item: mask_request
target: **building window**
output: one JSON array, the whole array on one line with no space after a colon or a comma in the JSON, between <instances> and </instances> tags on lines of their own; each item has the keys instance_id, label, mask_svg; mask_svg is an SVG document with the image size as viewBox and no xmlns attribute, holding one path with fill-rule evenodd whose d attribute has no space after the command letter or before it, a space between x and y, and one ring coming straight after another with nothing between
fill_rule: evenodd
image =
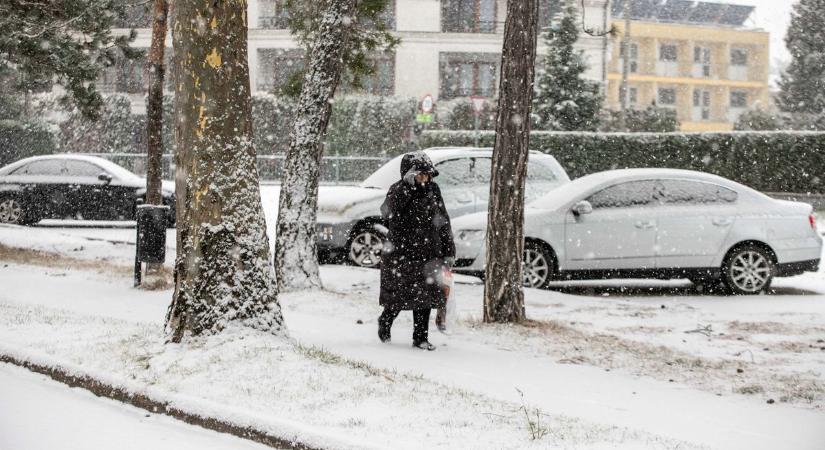
<instances>
[{"instance_id":1,"label":"building window","mask_svg":"<svg viewBox=\"0 0 825 450\"><path fill-rule=\"evenodd\" d=\"M738 121L740 117L748 108L748 93L745 91L730 91L730 107L728 113L728 121L734 123Z\"/></svg>"},{"instance_id":2,"label":"building window","mask_svg":"<svg viewBox=\"0 0 825 450\"><path fill-rule=\"evenodd\" d=\"M115 19L113 28L151 28L152 11L153 3L148 1L142 2L136 2L121 0L124 3L125 17L121 19L119 18Z\"/></svg>"},{"instance_id":3,"label":"building window","mask_svg":"<svg viewBox=\"0 0 825 450\"><path fill-rule=\"evenodd\" d=\"M697 89L693 91L693 121L706 121L710 120L710 107L711 99L710 92L706 90Z\"/></svg>"},{"instance_id":4,"label":"building window","mask_svg":"<svg viewBox=\"0 0 825 450\"><path fill-rule=\"evenodd\" d=\"M99 81L100 90L105 93L120 93L133 94L145 92L147 87L148 74L146 70L146 50L144 47L142 56L132 61L121 56L116 60L114 65L106 68L103 72Z\"/></svg>"},{"instance_id":5,"label":"building window","mask_svg":"<svg viewBox=\"0 0 825 450\"><path fill-rule=\"evenodd\" d=\"M347 75L343 77L341 82L340 91L345 94L352 93L366 93L375 95L390 96L394 94L395 74L395 57L394 53L389 53L391 54L376 56L369 59L373 70L372 74L361 78L360 83L360 89L353 86L353 80L351 75Z\"/></svg>"},{"instance_id":6,"label":"building window","mask_svg":"<svg viewBox=\"0 0 825 450\"><path fill-rule=\"evenodd\" d=\"M629 69L630 73L637 73L638 69L639 47L637 43L629 43L628 46L630 55L629 62ZM620 45L620 58L622 59L621 64L620 70L623 71L624 57L625 48L624 45Z\"/></svg>"},{"instance_id":7,"label":"building window","mask_svg":"<svg viewBox=\"0 0 825 450\"><path fill-rule=\"evenodd\" d=\"M732 48L730 52L729 80L744 81L748 79L748 53L747 49L737 48Z\"/></svg>"},{"instance_id":8,"label":"building window","mask_svg":"<svg viewBox=\"0 0 825 450\"><path fill-rule=\"evenodd\" d=\"M659 88L658 91L657 100L658 106L668 108L674 108L676 105L676 88Z\"/></svg>"},{"instance_id":9,"label":"building window","mask_svg":"<svg viewBox=\"0 0 825 450\"><path fill-rule=\"evenodd\" d=\"M275 29L288 29L289 25L289 13L286 7L286 0L259 0L258 28Z\"/></svg>"},{"instance_id":10,"label":"building window","mask_svg":"<svg viewBox=\"0 0 825 450\"><path fill-rule=\"evenodd\" d=\"M730 108L738 108L742 109L747 108L748 104L748 97L747 92L743 91L731 91L730 96Z\"/></svg>"},{"instance_id":11,"label":"building window","mask_svg":"<svg viewBox=\"0 0 825 450\"><path fill-rule=\"evenodd\" d=\"M735 48L731 49L730 58L730 64L733 66L748 66L748 53L747 49Z\"/></svg>"},{"instance_id":12,"label":"building window","mask_svg":"<svg viewBox=\"0 0 825 450\"><path fill-rule=\"evenodd\" d=\"M661 44L659 47L659 60L663 62L678 62L678 49L676 45L672 44Z\"/></svg>"},{"instance_id":13,"label":"building window","mask_svg":"<svg viewBox=\"0 0 825 450\"><path fill-rule=\"evenodd\" d=\"M694 68L693 72L694 77L699 77L708 78L711 74L711 64L712 54L710 48L696 46L698 47L694 47Z\"/></svg>"},{"instance_id":14,"label":"building window","mask_svg":"<svg viewBox=\"0 0 825 450\"><path fill-rule=\"evenodd\" d=\"M674 77L679 75L678 60L678 47L674 44L661 44L658 48L657 75L661 76Z\"/></svg>"},{"instance_id":15,"label":"building window","mask_svg":"<svg viewBox=\"0 0 825 450\"><path fill-rule=\"evenodd\" d=\"M539 28L540 32L549 28L552 26L554 19L557 19L561 13L563 8L562 0L540 0L539 5Z\"/></svg>"},{"instance_id":16,"label":"building window","mask_svg":"<svg viewBox=\"0 0 825 450\"><path fill-rule=\"evenodd\" d=\"M499 56L495 54L487 54L455 53L449 54L441 53L440 58L440 98L448 99L459 97L475 96L494 97L496 93Z\"/></svg>"},{"instance_id":17,"label":"building window","mask_svg":"<svg viewBox=\"0 0 825 450\"><path fill-rule=\"evenodd\" d=\"M496 27L496 0L442 0L441 10L442 14L442 32L469 33L495 33Z\"/></svg>"},{"instance_id":18,"label":"building window","mask_svg":"<svg viewBox=\"0 0 825 450\"><path fill-rule=\"evenodd\" d=\"M635 87L628 87L628 106L633 107L637 106L638 102L638 89ZM622 92L620 87L619 94L619 103L622 104Z\"/></svg>"},{"instance_id":19,"label":"building window","mask_svg":"<svg viewBox=\"0 0 825 450\"><path fill-rule=\"evenodd\" d=\"M303 73L305 66L303 51L299 49L258 49L257 90L279 94Z\"/></svg>"}]
</instances>

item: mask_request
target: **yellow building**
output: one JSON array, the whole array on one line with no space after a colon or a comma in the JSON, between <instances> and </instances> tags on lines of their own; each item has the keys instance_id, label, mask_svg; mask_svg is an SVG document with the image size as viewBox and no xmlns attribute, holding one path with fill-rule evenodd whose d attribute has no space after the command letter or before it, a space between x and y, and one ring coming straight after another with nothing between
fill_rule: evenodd
<instances>
[{"instance_id":1,"label":"yellow building","mask_svg":"<svg viewBox=\"0 0 825 450\"><path fill-rule=\"evenodd\" d=\"M631 14L629 56L630 63L628 100L630 107L643 109L652 104L662 107L675 109L684 131L730 131L740 114L752 108L767 108L769 103L769 33L762 31L743 28L754 7L728 4L666 0L625 0L631 2ZM612 6L615 32L608 71L607 104L610 109L619 109L623 62L621 44L625 30L623 1L619 0Z\"/></svg>"}]
</instances>

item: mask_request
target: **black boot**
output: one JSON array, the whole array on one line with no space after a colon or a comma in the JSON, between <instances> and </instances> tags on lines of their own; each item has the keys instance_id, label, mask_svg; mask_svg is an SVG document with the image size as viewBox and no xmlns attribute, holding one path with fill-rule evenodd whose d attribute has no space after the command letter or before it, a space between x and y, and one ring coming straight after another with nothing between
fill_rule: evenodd
<instances>
[{"instance_id":1,"label":"black boot","mask_svg":"<svg viewBox=\"0 0 825 450\"><path fill-rule=\"evenodd\" d=\"M378 336L382 343L389 343L391 340L391 328L394 321L400 311L390 307L386 307L378 319Z\"/></svg>"},{"instance_id":2,"label":"black boot","mask_svg":"<svg viewBox=\"0 0 825 450\"><path fill-rule=\"evenodd\" d=\"M384 326L379 320L378 332L378 336L379 338L382 343L390 343L391 341L390 327Z\"/></svg>"},{"instance_id":3,"label":"black boot","mask_svg":"<svg viewBox=\"0 0 825 450\"><path fill-rule=\"evenodd\" d=\"M417 348L422 350L433 351L437 349L437 347L425 340L426 341L417 342L413 342L413 347Z\"/></svg>"}]
</instances>

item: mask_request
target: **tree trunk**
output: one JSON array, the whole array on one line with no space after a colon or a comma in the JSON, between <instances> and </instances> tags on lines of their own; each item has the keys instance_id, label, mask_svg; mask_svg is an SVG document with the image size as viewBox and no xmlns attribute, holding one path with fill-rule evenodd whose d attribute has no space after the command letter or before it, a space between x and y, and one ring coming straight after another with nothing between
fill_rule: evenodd
<instances>
[{"instance_id":1,"label":"tree trunk","mask_svg":"<svg viewBox=\"0 0 825 450\"><path fill-rule=\"evenodd\" d=\"M524 192L527 169L530 122L537 40L538 0L508 0L504 36L498 112L492 166L492 175L486 245L487 258L484 299L484 322L519 322L525 319L522 267L524 240L523 230L524 214Z\"/></svg>"},{"instance_id":2,"label":"tree trunk","mask_svg":"<svg viewBox=\"0 0 825 450\"><path fill-rule=\"evenodd\" d=\"M150 66L150 80L147 104L147 132L148 136L147 181L146 203L152 205L162 205L162 200L161 186L163 142L162 137L163 115L163 92L165 67L164 60L168 10L168 3L164 0L154 0L152 36L148 59Z\"/></svg>"},{"instance_id":3,"label":"tree trunk","mask_svg":"<svg viewBox=\"0 0 825 450\"><path fill-rule=\"evenodd\" d=\"M307 70L305 74L296 117L286 158L279 203L275 264L279 291L317 288L321 287L317 260L316 235L317 200L320 165L323 150L322 143L331 113L331 102L344 68L343 55L351 33L351 23L355 8L356 0L328 0L316 39L313 43Z\"/></svg>"},{"instance_id":4,"label":"tree trunk","mask_svg":"<svg viewBox=\"0 0 825 450\"><path fill-rule=\"evenodd\" d=\"M217 332L231 324L238 324L278 334L286 333L275 286L260 194L255 151L252 140L251 104L247 52L247 18L245 1L179 0L175 4L173 31L176 78L175 112L177 224L177 257L175 265L175 292L167 317L167 329L173 342L178 342L186 334L198 335Z\"/></svg>"}]
</instances>

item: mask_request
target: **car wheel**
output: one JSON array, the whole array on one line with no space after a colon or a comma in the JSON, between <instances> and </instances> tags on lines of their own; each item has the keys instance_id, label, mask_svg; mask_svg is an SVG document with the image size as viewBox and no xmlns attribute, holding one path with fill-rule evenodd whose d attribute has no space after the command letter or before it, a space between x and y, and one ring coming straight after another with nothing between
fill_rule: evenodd
<instances>
[{"instance_id":1,"label":"car wheel","mask_svg":"<svg viewBox=\"0 0 825 450\"><path fill-rule=\"evenodd\" d=\"M547 249L537 244L528 241L525 245L522 268L525 287L536 288L545 288L551 280L554 267L554 258Z\"/></svg>"},{"instance_id":2,"label":"car wheel","mask_svg":"<svg viewBox=\"0 0 825 450\"><path fill-rule=\"evenodd\" d=\"M24 215L24 210L20 201L13 197L0 198L0 223L13 224L25 224Z\"/></svg>"},{"instance_id":3,"label":"car wheel","mask_svg":"<svg viewBox=\"0 0 825 450\"><path fill-rule=\"evenodd\" d=\"M752 295L762 293L770 287L775 271L772 254L760 247L751 245L746 245L733 250L726 259L722 266L723 280L727 289L734 295Z\"/></svg>"},{"instance_id":4,"label":"car wheel","mask_svg":"<svg viewBox=\"0 0 825 450\"><path fill-rule=\"evenodd\" d=\"M377 267L380 263L381 255L384 245L384 241L383 237L373 230L363 228L356 232L350 242L349 249L349 258L352 263L361 267L372 268Z\"/></svg>"}]
</instances>

